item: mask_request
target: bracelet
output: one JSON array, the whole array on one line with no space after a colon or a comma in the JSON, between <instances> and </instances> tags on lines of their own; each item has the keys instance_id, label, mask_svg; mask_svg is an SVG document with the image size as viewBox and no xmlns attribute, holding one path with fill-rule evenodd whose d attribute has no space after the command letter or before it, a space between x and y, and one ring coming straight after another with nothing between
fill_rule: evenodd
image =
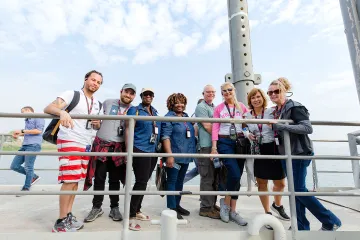
<instances>
[{"instance_id":1,"label":"bracelet","mask_svg":"<svg viewBox=\"0 0 360 240\"><path fill-rule=\"evenodd\" d=\"M217 150L217 148L216 147L212 147L212 150Z\"/></svg>"}]
</instances>

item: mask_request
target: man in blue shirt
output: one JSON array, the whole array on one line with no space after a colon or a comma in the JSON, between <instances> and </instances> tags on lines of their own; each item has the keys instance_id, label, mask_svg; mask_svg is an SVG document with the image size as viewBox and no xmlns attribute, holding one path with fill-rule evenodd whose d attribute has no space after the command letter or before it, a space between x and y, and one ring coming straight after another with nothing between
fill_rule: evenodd
<instances>
[{"instance_id":1,"label":"man in blue shirt","mask_svg":"<svg viewBox=\"0 0 360 240\"><path fill-rule=\"evenodd\" d=\"M41 148L42 138L42 134L44 127L45 122L44 119L32 118L25 118L25 128L21 130L16 130L13 132L13 136L16 140L20 136L24 136L22 147L18 150L21 151L40 152ZM34 173L34 165L36 157L35 155L29 156L20 156L16 155L13 161L10 168L13 170L26 176L24 186L22 187L22 191L29 191L31 186L37 182L41 178ZM21 109L21 113L34 113L33 107L26 106ZM21 165L24 164L24 167Z\"/></svg>"},{"instance_id":2,"label":"man in blue shirt","mask_svg":"<svg viewBox=\"0 0 360 240\"><path fill-rule=\"evenodd\" d=\"M154 153L159 140L160 124L154 121L136 121L134 132L134 147L133 151L136 153ZM147 184L156 165L157 161L157 157L133 157L133 169L135 177L135 183L133 189L135 191L145 191ZM142 102L137 106L132 107L128 110L127 115L150 116L157 116L158 114L157 110L151 105L154 97L154 91L150 88L143 88L140 95ZM141 230L140 225L136 223L136 220L149 221L150 217L144 214L140 211L143 198L143 195L132 195L130 206L130 222L129 229L132 230L137 231ZM128 126L128 122L126 122L126 136L128 136L129 127ZM125 137L126 146L128 137Z\"/></svg>"}]
</instances>

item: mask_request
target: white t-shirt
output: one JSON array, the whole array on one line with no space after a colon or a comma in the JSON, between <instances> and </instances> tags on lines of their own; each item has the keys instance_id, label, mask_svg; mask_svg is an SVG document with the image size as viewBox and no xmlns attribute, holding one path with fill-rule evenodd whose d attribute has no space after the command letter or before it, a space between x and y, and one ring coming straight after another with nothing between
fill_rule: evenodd
<instances>
[{"instance_id":1,"label":"white t-shirt","mask_svg":"<svg viewBox=\"0 0 360 240\"><path fill-rule=\"evenodd\" d=\"M86 145L91 145L96 135L97 130L92 129L86 129L87 119L73 119L74 126L73 129L64 127L60 125L60 128L58 134L58 139L64 140L73 141ZM84 91L80 91L80 97L79 102L76 106L69 114L88 114L88 106L86 101L86 97L83 92ZM72 100L74 95L74 91L66 91L59 95L58 97L64 100L66 104L66 106L63 110L70 104ZM102 111L100 111L99 101L95 98L93 98L93 105L92 109L90 113L92 115L103 115ZM91 106L92 99L88 98L89 109Z\"/></svg>"}]
</instances>

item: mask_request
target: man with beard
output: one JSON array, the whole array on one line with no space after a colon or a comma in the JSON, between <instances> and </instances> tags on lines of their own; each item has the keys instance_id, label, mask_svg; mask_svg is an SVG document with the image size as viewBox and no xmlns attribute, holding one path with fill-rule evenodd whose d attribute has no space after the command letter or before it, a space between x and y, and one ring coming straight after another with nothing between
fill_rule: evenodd
<instances>
[{"instance_id":1,"label":"man with beard","mask_svg":"<svg viewBox=\"0 0 360 240\"><path fill-rule=\"evenodd\" d=\"M97 130L100 128L101 120L76 119L72 119L69 114L65 109L69 106L76 93L75 91L66 91L61 94L50 104L44 110L45 113L55 115L60 117L60 125L57 142L58 152L89 152L91 149L91 145ZM83 180L86 176L87 167L89 160L89 156L59 156L59 170L58 181L61 185L61 191L77 191L79 181ZM94 70L87 73L85 76L83 88L78 92L80 95L79 101L75 107L71 110L70 114L80 114L97 115L101 113L101 103L94 98L94 93L99 89L103 82L103 78L100 72ZM58 220L56 221L52 230L54 232L73 232L82 228L84 224L76 219L72 212L72 207L75 199L75 195L59 195L59 203L60 211Z\"/></svg>"},{"instance_id":2,"label":"man with beard","mask_svg":"<svg viewBox=\"0 0 360 240\"><path fill-rule=\"evenodd\" d=\"M160 127L160 123L155 121L140 121L136 121L134 132L134 146L133 151L136 153L154 153L159 139ZM133 191L145 191L148 182L157 162L157 157L133 157L133 169L135 177L135 183L133 187ZM143 88L140 95L142 103L135 107L131 107L126 115L151 116L157 116L158 114L156 109L151 105L154 98L154 91L150 88ZM130 206L130 222L129 229L135 231L142 230L136 220L145 221L150 221L150 217L140 211L143 198L143 195L132 195ZM128 136L128 125L126 129Z\"/></svg>"},{"instance_id":3,"label":"man with beard","mask_svg":"<svg viewBox=\"0 0 360 240\"><path fill-rule=\"evenodd\" d=\"M125 157L115 156L110 157L100 156L96 157L91 157L89 162L87 174L84 187L84 190L88 190L91 186L93 177L94 177L94 191L104 191L107 172L109 173L109 191L120 191L120 181L125 184L126 164ZM93 143L92 152L125 152L125 120L102 120L101 126ZM131 103L134 99L136 95L136 88L132 83L127 83L122 88L120 95L120 99L108 99L103 102L103 113L106 115L126 115L127 111L131 107ZM92 203L93 203L92 209L85 219L85 222L91 222L104 213L101 207L104 197L103 195L94 195ZM119 210L119 195L109 195L110 201L110 209L109 217L113 219L113 221L121 221L123 218Z\"/></svg>"}]
</instances>

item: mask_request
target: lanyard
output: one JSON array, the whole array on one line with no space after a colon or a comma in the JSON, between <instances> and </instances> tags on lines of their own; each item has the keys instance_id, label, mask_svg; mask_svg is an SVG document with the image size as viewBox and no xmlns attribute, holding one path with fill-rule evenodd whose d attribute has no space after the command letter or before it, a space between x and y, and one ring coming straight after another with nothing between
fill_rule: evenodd
<instances>
[{"instance_id":1,"label":"lanyard","mask_svg":"<svg viewBox=\"0 0 360 240\"><path fill-rule=\"evenodd\" d=\"M274 111L274 118L276 119L280 119L282 111L287 101L283 102L285 103L280 107L280 110L277 105Z\"/></svg>"},{"instance_id":2,"label":"lanyard","mask_svg":"<svg viewBox=\"0 0 360 240\"><path fill-rule=\"evenodd\" d=\"M119 99L118 105L119 103L118 114L119 115L126 115L126 114L128 110L131 106L130 104L126 109L125 109L123 113L121 113L121 109L120 105L121 103Z\"/></svg>"},{"instance_id":3,"label":"lanyard","mask_svg":"<svg viewBox=\"0 0 360 240\"><path fill-rule=\"evenodd\" d=\"M89 104L88 99L83 90L82 90L84 94L86 100L88 113L90 115L92 111L93 105L93 97L91 97L91 104L89 108Z\"/></svg>"},{"instance_id":4,"label":"lanyard","mask_svg":"<svg viewBox=\"0 0 360 240\"><path fill-rule=\"evenodd\" d=\"M260 134L261 136L262 134L262 132L263 124L257 124ZM251 111L251 113L255 118L256 120L258 116L257 115L255 112L256 111ZM263 108L261 116L261 119L265 118L264 117L264 108Z\"/></svg>"},{"instance_id":5,"label":"lanyard","mask_svg":"<svg viewBox=\"0 0 360 240\"><path fill-rule=\"evenodd\" d=\"M235 105L233 108L233 115L231 115L230 109L227 103L225 101L225 104L229 113L230 117L230 118L234 118L235 116Z\"/></svg>"}]
</instances>

